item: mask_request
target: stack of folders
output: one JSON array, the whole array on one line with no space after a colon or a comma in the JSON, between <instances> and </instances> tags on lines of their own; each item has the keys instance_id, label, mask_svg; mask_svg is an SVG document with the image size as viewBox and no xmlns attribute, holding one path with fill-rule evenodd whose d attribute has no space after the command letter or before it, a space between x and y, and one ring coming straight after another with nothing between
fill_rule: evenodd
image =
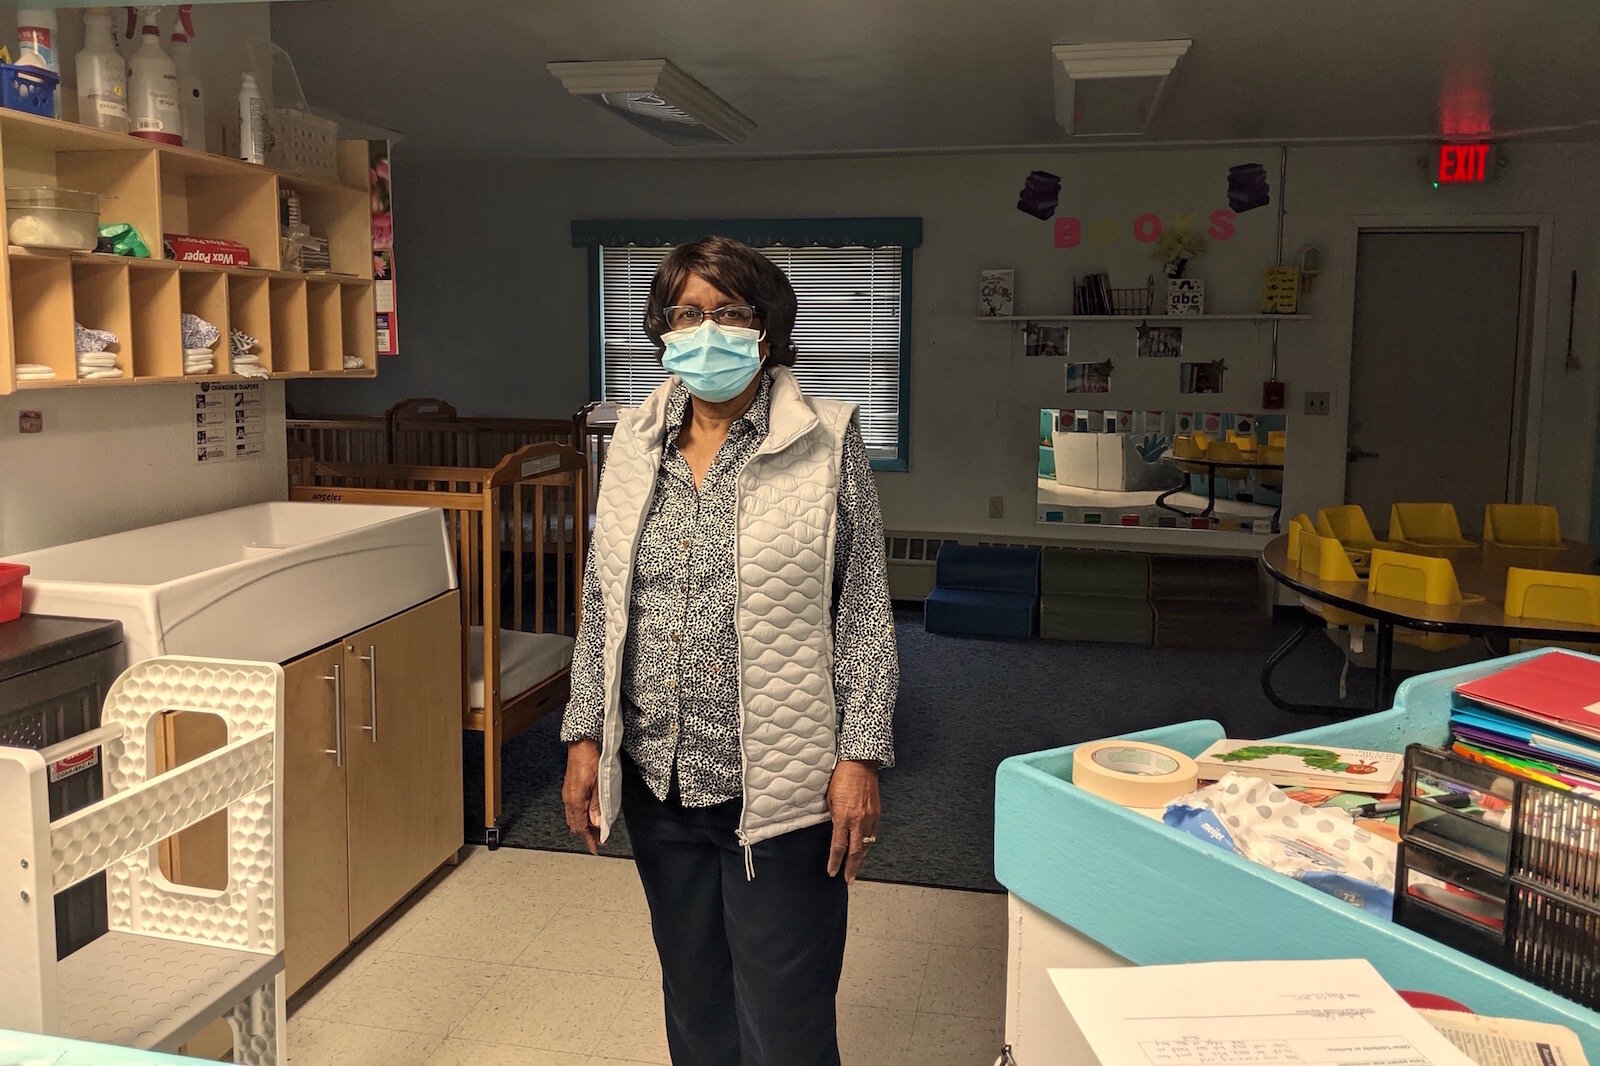
<instances>
[{"instance_id":1,"label":"stack of folders","mask_svg":"<svg viewBox=\"0 0 1600 1066\"><path fill-rule=\"evenodd\" d=\"M1452 747L1456 754L1505 773L1526 778L1557 789L1600 795L1600 660L1563 651L1550 651L1457 687L1450 720Z\"/></svg>"}]
</instances>

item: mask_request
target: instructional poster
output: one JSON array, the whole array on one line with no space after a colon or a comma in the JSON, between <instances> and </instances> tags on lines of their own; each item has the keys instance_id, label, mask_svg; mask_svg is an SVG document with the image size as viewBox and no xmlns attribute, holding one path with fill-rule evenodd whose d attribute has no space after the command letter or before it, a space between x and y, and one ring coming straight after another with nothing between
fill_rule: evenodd
<instances>
[{"instance_id":1,"label":"instructional poster","mask_svg":"<svg viewBox=\"0 0 1600 1066\"><path fill-rule=\"evenodd\" d=\"M207 463L259 457L265 452L265 409L262 382L201 382L196 387L194 395L194 440L196 462Z\"/></svg>"}]
</instances>

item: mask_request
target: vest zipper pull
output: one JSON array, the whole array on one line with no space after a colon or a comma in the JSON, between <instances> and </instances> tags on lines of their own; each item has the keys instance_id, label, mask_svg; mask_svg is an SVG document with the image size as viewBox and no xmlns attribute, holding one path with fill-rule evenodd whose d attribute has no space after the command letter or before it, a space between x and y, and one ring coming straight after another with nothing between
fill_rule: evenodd
<instances>
[{"instance_id":1,"label":"vest zipper pull","mask_svg":"<svg viewBox=\"0 0 1600 1066\"><path fill-rule=\"evenodd\" d=\"M743 847L745 863L745 870L747 878L747 883L754 880L755 875L752 846L746 843Z\"/></svg>"}]
</instances>

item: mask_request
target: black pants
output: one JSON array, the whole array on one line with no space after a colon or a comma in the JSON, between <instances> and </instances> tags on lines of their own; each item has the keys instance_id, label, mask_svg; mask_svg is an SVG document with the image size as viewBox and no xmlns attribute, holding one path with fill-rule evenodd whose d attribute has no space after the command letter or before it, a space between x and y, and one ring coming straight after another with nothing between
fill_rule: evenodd
<instances>
[{"instance_id":1,"label":"black pants","mask_svg":"<svg viewBox=\"0 0 1600 1066\"><path fill-rule=\"evenodd\" d=\"M847 890L842 876L828 878L826 868L832 829L828 823L788 833L753 846L754 879L747 881L744 852L734 836L741 804L737 800L707 808L685 808L679 803L675 781L666 803L659 801L624 758L623 811L652 920L653 935L661 962L668 1043L675 1066L839 1066L835 1002L842 967L847 925Z\"/></svg>"}]
</instances>

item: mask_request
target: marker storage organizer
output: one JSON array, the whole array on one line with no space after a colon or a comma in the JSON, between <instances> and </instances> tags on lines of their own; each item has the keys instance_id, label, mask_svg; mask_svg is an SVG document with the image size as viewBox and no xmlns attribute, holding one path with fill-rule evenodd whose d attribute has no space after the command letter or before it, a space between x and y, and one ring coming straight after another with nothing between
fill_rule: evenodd
<instances>
[{"instance_id":1,"label":"marker storage organizer","mask_svg":"<svg viewBox=\"0 0 1600 1066\"><path fill-rule=\"evenodd\" d=\"M1594 1009L1600 1006L1600 801L1500 773L1438 748L1417 744L1407 747L1395 896L1395 921Z\"/></svg>"}]
</instances>

